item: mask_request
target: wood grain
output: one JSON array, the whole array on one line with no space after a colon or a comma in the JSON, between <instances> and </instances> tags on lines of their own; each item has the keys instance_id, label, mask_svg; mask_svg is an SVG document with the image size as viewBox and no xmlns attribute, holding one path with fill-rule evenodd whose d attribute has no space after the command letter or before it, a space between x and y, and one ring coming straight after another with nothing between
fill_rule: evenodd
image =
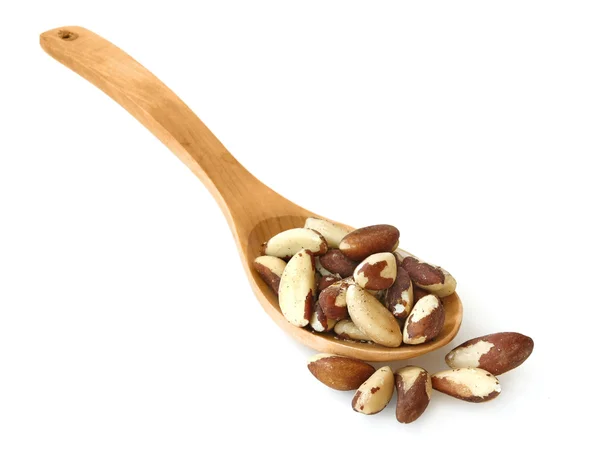
<instances>
[{"instance_id":1,"label":"wood grain","mask_svg":"<svg viewBox=\"0 0 600 460\"><path fill-rule=\"evenodd\" d=\"M48 31L40 35L40 44L48 54L99 88L129 112L186 164L204 184L218 203L231 229L245 270L255 295L264 309L277 325L303 344L318 351L345 355L371 361L392 361L412 358L438 348L450 342L458 332L462 318L462 305L457 294L445 298L446 322L440 336L432 342L415 346L402 346L394 350L377 345L340 340L328 334L318 334L290 325L280 313L276 297L252 268L252 261L259 253L260 245L274 234L290 228L302 227L307 216L318 216L291 202L264 185L241 165L185 103L148 70L116 46L90 31L81 27L69 26Z\"/></svg>"}]
</instances>

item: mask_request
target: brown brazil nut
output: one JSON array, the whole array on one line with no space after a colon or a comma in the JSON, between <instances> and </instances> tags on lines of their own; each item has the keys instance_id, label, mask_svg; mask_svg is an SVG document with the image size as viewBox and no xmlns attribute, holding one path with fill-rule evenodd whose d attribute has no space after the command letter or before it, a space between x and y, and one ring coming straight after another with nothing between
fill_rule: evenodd
<instances>
[{"instance_id":1,"label":"brown brazil nut","mask_svg":"<svg viewBox=\"0 0 600 460\"><path fill-rule=\"evenodd\" d=\"M397 268L396 259L393 253L387 252L373 254L364 259L356 268L353 274L355 282L363 288L370 290L382 290L390 288L394 283L397 273Z\"/></svg>"},{"instance_id":2,"label":"brown brazil nut","mask_svg":"<svg viewBox=\"0 0 600 460\"><path fill-rule=\"evenodd\" d=\"M503 374L521 365L532 353L535 344L530 337L514 332L502 332L487 335L472 339L456 347L446 355L445 361L451 368L474 367L483 369L496 376Z\"/></svg>"},{"instance_id":3,"label":"brown brazil nut","mask_svg":"<svg viewBox=\"0 0 600 460\"><path fill-rule=\"evenodd\" d=\"M338 249L329 249L326 254L322 255L319 259L321 266L329 272L340 275L343 278L349 277L353 275L354 271L358 264L358 262L354 261L347 257Z\"/></svg>"},{"instance_id":4,"label":"brown brazil nut","mask_svg":"<svg viewBox=\"0 0 600 460\"><path fill-rule=\"evenodd\" d=\"M402 333L396 320L389 310L382 305L375 297L357 285L351 285L347 288L346 295L346 300L350 317L356 326L361 330L373 341L381 345L389 347L398 347L402 342Z\"/></svg>"},{"instance_id":5,"label":"brown brazil nut","mask_svg":"<svg viewBox=\"0 0 600 460\"><path fill-rule=\"evenodd\" d=\"M501 390L500 384L496 377L487 371L479 368L459 368L439 372L432 375L432 386L436 390L458 399L476 403L488 401L495 398L500 394Z\"/></svg>"},{"instance_id":6,"label":"brown brazil nut","mask_svg":"<svg viewBox=\"0 0 600 460\"><path fill-rule=\"evenodd\" d=\"M347 288L353 281L349 278L341 280L324 289L319 295L319 302L326 316L331 319L340 320L348 317L346 294Z\"/></svg>"},{"instance_id":7,"label":"brown brazil nut","mask_svg":"<svg viewBox=\"0 0 600 460\"><path fill-rule=\"evenodd\" d=\"M412 310L414 299L413 286L407 271L399 265L397 260L397 267L396 278L393 285L386 291L384 302L386 306L398 320L405 320Z\"/></svg>"},{"instance_id":8,"label":"brown brazil nut","mask_svg":"<svg viewBox=\"0 0 600 460\"><path fill-rule=\"evenodd\" d=\"M338 248L341 241L350 231L341 226L323 219L315 218L307 218L304 227L314 230L321 234L325 239L330 248Z\"/></svg>"},{"instance_id":9,"label":"brown brazil nut","mask_svg":"<svg viewBox=\"0 0 600 460\"><path fill-rule=\"evenodd\" d=\"M442 301L436 296L431 294L419 300L414 306L404 325L403 336L404 343L415 345L424 343L432 340L436 338L442 330L445 319L445 312Z\"/></svg>"},{"instance_id":10,"label":"brown brazil nut","mask_svg":"<svg viewBox=\"0 0 600 460\"><path fill-rule=\"evenodd\" d=\"M318 257L315 257L315 263L316 271L322 276L331 276L331 275L335 276L335 274L327 270L322 266L320 261L320 257L316 256Z\"/></svg>"},{"instance_id":11,"label":"brown brazil nut","mask_svg":"<svg viewBox=\"0 0 600 460\"><path fill-rule=\"evenodd\" d=\"M338 337L342 339L359 341L364 342L370 342L371 340L368 336L355 325L352 321L348 319L344 319L336 323L334 327L334 331Z\"/></svg>"},{"instance_id":12,"label":"brown brazil nut","mask_svg":"<svg viewBox=\"0 0 600 460\"><path fill-rule=\"evenodd\" d=\"M270 238L263 247L264 255L269 255L285 259L290 258L299 251L304 249L309 251L314 255L321 255L326 253L328 248L326 241L319 233L313 230L304 228L294 228L282 232Z\"/></svg>"},{"instance_id":13,"label":"brown brazil nut","mask_svg":"<svg viewBox=\"0 0 600 460\"><path fill-rule=\"evenodd\" d=\"M298 252L290 259L283 272L279 287L279 305L282 313L287 320L292 324L301 327L306 326L309 322L313 310L313 306L316 287L315 284L315 273L314 258L309 250L303 249Z\"/></svg>"},{"instance_id":14,"label":"brown brazil nut","mask_svg":"<svg viewBox=\"0 0 600 460\"><path fill-rule=\"evenodd\" d=\"M286 262L279 258L272 256L259 256L253 261L253 266L260 276L269 286L275 293L278 293L280 281L282 275L286 265Z\"/></svg>"},{"instance_id":15,"label":"brown brazil nut","mask_svg":"<svg viewBox=\"0 0 600 460\"><path fill-rule=\"evenodd\" d=\"M419 260L415 257L411 256L405 256L402 261L402 267L408 272L411 279L417 286L430 292L434 293L440 297L444 297L453 293L456 288L456 281L452 275L444 269Z\"/></svg>"},{"instance_id":16,"label":"brown brazil nut","mask_svg":"<svg viewBox=\"0 0 600 460\"><path fill-rule=\"evenodd\" d=\"M317 287L318 293L322 291L333 284L341 280L342 279L338 276L334 275L328 275L324 276L319 275L317 276L318 280L318 283L317 281L318 289ZM320 278L318 277L321 276Z\"/></svg>"},{"instance_id":17,"label":"brown brazil nut","mask_svg":"<svg viewBox=\"0 0 600 460\"><path fill-rule=\"evenodd\" d=\"M307 364L310 372L320 381L332 389L343 391L354 390L358 389L375 371L374 367L364 362L357 359L330 354L322 353L313 356L309 359Z\"/></svg>"},{"instance_id":18,"label":"brown brazil nut","mask_svg":"<svg viewBox=\"0 0 600 460\"><path fill-rule=\"evenodd\" d=\"M392 398L394 389L394 374L389 366L385 366L374 372L357 390L352 401L352 406L355 411L367 415L375 414L383 410Z\"/></svg>"},{"instance_id":19,"label":"brown brazil nut","mask_svg":"<svg viewBox=\"0 0 600 460\"><path fill-rule=\"evenodd\" d=\"M381 252L391 252L395 246L399 239L399 232L397 228L390 225L373 225L375 226L364 227L356 230L350 233L343 238L340 243L339 248L346 256L355 261L361 261L370 255Z\"/></svg>"},{"instance_id":20,"label":"brown brazil nut","mask_svg":"<svg viewBox=\"0 0 600 460\"><path fill-rule=\"evenodd\" d=\"M431 397L432 389L432 384L430 375L425 369L414 366L407 366L397 370L394 374L397 392L396 418L401 423L410 423L419 418L428 406Z\"/></svg>"}]
</instances>

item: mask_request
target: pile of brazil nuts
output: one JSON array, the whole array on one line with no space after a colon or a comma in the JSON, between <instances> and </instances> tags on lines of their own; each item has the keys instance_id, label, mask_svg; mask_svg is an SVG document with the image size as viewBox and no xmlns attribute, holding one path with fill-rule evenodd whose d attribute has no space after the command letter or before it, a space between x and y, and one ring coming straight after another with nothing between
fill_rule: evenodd
<instances>
[{"instance_id":1,"label":"pile of brazil nuts","mask_svg":"<svg viewBox=\"0 0 600 460\"><path fill-rule=\"evenodd\" d=\"M399 423L411 423L420 417L429 405L433 389L464 401L479 403L489 401L497 397L501 390L500 383L496 377L521 365L532 353L534 345L532 338L513 332L501 332L472 339L458 346L448 353L445 358L446 362L451 368L431 375L425 369L415 366L405 366L393 371L388 365L377 369L369 364L354 358L328 354L318 354L308 359L308 369L320 381L329 387L341 391L356 390L352 402L353 411L368 415L376 414L384 409L393 397L395 386L397 394L396 417Z\"/></svg>"},{"instance_id":2,"label":"pile of brazil nuts","mask_svg":"<svg viewBox=\"0 0 600 460\"><path fill-rule=\"evenodd\" d=\"M445 313L442 298L454 293L457 281L444 269L425 262L399 249L399 230L392 225L377 225L361 228L351 232L331 222L316 218L307 218L304 228L289 229L276 235L263 244L262 255L254 259L254 268L273 291L278 294L279 306L284 317L292 324L299 327L311 327L313 331L320 333L332 332L341 339L376 343L388 347L398 347L403 343L410 345L421 344L435 339L444 327Z\"/></svg>"}]
</instances>

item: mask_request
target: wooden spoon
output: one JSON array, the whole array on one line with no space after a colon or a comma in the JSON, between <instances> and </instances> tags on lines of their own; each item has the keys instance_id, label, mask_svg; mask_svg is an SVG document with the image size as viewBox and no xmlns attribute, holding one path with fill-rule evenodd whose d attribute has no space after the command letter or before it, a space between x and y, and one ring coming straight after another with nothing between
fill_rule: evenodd
<instances>
[{"instance_id":1,"label":"wooden spoon","mask_svg":"<svg viewBox=\"0 0 600 460\"><path fill-rule=\"evenodd\" d=\"M289 324L279 310L277 298L252 268L252 262L259 254L261 243L283 230L304 226L306 217L319 216L287 200L260 182L239 163L194 113L179 98L151 73L123 51L98 35L81 27L65 27L44 32L40 37L41 46L51 56L95 85L116 101L145 126L191 169L206 186L218 203L227 220L237 244L244 268L255 295L266 312L283 330L308 347L324 352L344 355L370 361L392 361L412 358L434 350L450 342L458 332L462 318L462 304L456 293L444 299L446 311L446 321L440 336L431 342L415 346L403 345L398 348L387 348L379 345L341 340L327 334L318 334Z\"/></svg>"}]
</instances>

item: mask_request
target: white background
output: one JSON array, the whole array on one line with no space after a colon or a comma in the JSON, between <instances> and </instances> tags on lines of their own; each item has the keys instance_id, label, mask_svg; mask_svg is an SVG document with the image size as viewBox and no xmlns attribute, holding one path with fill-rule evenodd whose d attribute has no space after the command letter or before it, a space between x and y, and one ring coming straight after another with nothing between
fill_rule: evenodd
<instances>
[{"instance_id":1,"label":"white background","mask_svg":"<svg viewBox=\"0 0 600 460\"><path fill-rule=\"evenodd\" d=\"M598 256L598 155L600 151L600 6L594 1L316 2L147 2L54 0L7 3L1 15L0 127L0 459L395 458L540 458L551 453L590 456L597 425ZM436 393L422 418L409 426L396 423L393 406L370 418L351 411L352 393L338 393L323 386L308 373L304 361L313 353L280 332L253 298L224 218L206 189L172 154L111 99L43 53L38 44L39 32L65 25L83 25L119 45L155 73L191 106L243 165L272 188L306 208L355 226L389 222L400 227L402 247L450 270L458 280L465 316L454 346L476 335L511 330L532 336L537 346L525 365L501 377L502 395L488 404L470 404ZM446 348L414 361L433 372L443 369Z\"/></svg>"}]
</instances>

